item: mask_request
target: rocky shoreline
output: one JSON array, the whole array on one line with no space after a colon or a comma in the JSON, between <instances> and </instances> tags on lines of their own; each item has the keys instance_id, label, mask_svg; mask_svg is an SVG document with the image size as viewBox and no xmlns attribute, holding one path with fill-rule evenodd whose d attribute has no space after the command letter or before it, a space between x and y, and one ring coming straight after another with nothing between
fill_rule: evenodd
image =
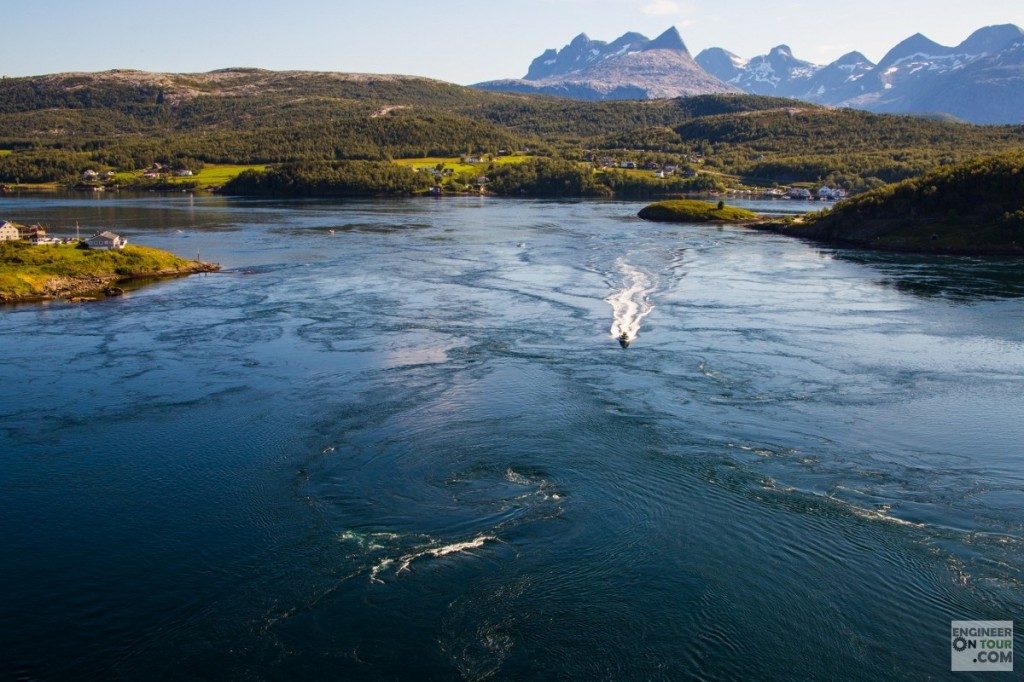
<instances>
[{"instance_id":1,"label":"rocky shoreline","mask_svg":"<svg viewBox=\"0 0 1024 682\"><path fill-rule=\"evenodd\" d=\"M7 304L43 302L54 300L65 300L69 302L81 302L94 301L122 295L125 291L120 285L141 281L163 279L171 279L195 274L216 272L220 270L220 265L215 263L195 262L186 267L159 271L134 273L127 275L102 275L86 277L67 277L55 276L45 283L43 292L29 295L14 295L0 292L0 303Z\"/></svg>"},{"instance_id":2,"label":"rocky shoreline","mask_svg":"<svg viewBox=\"0 0 1024 682\"><path fill-rule=\"evenodd\" d=\"M824 229L812 223L790 222L774 219L745 222L744 227L801 239L838 248L847 248L896 253L913 253L927 255L937 255L1018 258L1024 256L1024 245L1013 243L982 244L970 247L950 246L938 238L920 239L913 241L884 240L879 238L883 230L867 221L861 229L849 232L842 236L834 235L832 230Z\"/></svg>"}]
</instances>

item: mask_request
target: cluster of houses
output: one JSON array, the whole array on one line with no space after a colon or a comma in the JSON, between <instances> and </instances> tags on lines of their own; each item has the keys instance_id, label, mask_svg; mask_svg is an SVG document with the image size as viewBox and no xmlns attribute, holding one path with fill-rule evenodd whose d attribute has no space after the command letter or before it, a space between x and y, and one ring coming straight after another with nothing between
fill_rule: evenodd
<instances>
[{"instance_id":1,"label":"cluster of houses","mask_svg":"<svg viewBox=\"0 0 1024 682\"><path fill-rule=\"evenodd\" d=\"M101 173L90 169L83 172L81 176L82 182L86 183L109 182L113 180L115 176L114 171L108 171Z\"/></svg>"},{"instance_id":2,"label":"cluster of houses","mask_svg":"<svg viewBox=\"0 0 1024 682\"><path fill-rule=\"evenodd\" d=\"M172 175L179 177L192 177L194 174L191 169L184 167L176 167L155 162L152 166L144 170L143 177L148 178L158 178Z\"/></svg>"},{"instance_id":3,"label":"cluster of houses","mask_svg":"<svg viewBox=\"0 0 1024 682\"><path fill-rule=\"evenodd\" d=\"M696 172L688 168L681 168L678 164L668 163L663 164L653 161L641 163L634 160L626 160L605 156L598 157L588 150L584 154L584 160L593 164L600 169L644 170L651 171L656 178L667 178L678 174L684 177L695 177Z\"/></svg>"},{"instance_id":4,"label":"cluster of houses","mask_svg":"<svg viewBox=\"0 0 1024 682\"><path fill-rule=\"evenodd\" d=\"M430 189L429 193L434 196L440 196L443 192L442 181L446 178L453 177L455 172L453 168L444 167L443 163L438 165L441 167L428 167L416 168L414 172L422 172L431 176L435 183ZM470 187L477 189L480 193L485 193L487 184L490 183L490 178L485 175L481 175L471 180L467 181ZM462 163L479 163L478 157L461 157Z\"/></svg>"},{"instance_id":5,"label":"cluster of houses","mask_svg":"<svg viewBox=\"0 0 1024 682\"><path fill-rule=\"evenodd\" d=\"M485 163L493 159L494 156L502 157L513 155L512 151L508 149L500 149L496 154L490 155L486 155L468 154L460 157L460 162L467 164L480 164ZM531 154L530 148L526 148L519 153L526 154Z\"/></svg>"},{"instance_id":6,"label":"cluster of houses","mask_svg":"<svg viewBox=\"0 0 1024 682\"><path fill-rule=\"evenodd\" d=\"M170 165L155 163L143 171L143 177L153 179L171 176L184 177L190 177L194 175L192 170L185 167L174 167ZM81 174L80 181L82 186L100 187L113 182L116 176L113 171L100 172L89 168Z\"/></svg>"},{"instance_id":7,"label":"cluster of houses","mask_svg":"<svg viewBox=\"0 0 1024 682\"><path fill-rule=\"evenodd\" d=\"M0 241L25 241L37 245L62 243L61 239L48 236L44 227L40 225L17 225L8 221L0 221Z\"/></svg>"},{"instance_id":8,"label":"cluster of houses","mask_svg":"<svg viewBox=\"0 0 1024 682\"><path fill-rule=\"evenodd\" d=\"M786 195L789 199L810 201L815 199L823 201L838 201L847 197L847 191L841 188L836 188L823 186L815 193L805 188L793 188L788 191Z\"/></svg>"},{"instance_id":9,"label":"cluster of houses","mask_svg":"<svg viewBox=\"0 0 1024 682\"><path fill-rule=\"evenodd\" d=\"M0 221L0 242L17 241L24 241L36 245L56 244L82 242L91 249L104 250L112 250L123 249L128 243L127 239L109 231L103 231L95 234L85 239L71 238L62 239L57 237L48 236L45 228L40 225L20 225L7 221Z\"/></svg>"},{"instance_id":10,"label":"cluster of houses","mask_svg":"<svg viewBox=\"0 0 1024 682\"><path fill-rule=\"evenodd\" d=\"M838 201L847 197L847 190L840 188L835 188L824 186L818 190L817 195L819 200L832 201Z\"/></svg>"}]
</instances>

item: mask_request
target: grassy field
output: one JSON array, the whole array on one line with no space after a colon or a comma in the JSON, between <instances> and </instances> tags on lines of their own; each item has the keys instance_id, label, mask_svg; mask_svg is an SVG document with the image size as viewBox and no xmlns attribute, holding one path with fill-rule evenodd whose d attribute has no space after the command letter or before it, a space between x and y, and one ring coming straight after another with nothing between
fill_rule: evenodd
<instances>
[{"instance_id":1,"label":"grassy field","mask_svg":"<svg viewBox=\"0 0 1024 682\"><path fill-rule=\"evenodd\" d=\"M42 297L50 293L54 282L66 278L106 278L121 279L176 272L191 272L197 264L168 252L148 247L130 245L122 250L102 251L78 248L71 244L37 246L23 242L0 243L0 300L7 301Z\"/></svg>"},{"instance_id":2,"label":"grassy field","mask_svg":"<svg viewBox=\"0 0 1024 682\"><path fill-rule=\"evenodd\" d=\"M631 177L645 178L650 179L656 179L656 171L644 169L629 169L613 168L609 170L621 173Z\"/></svg>"},{"instance_id":3,"label":"grassy field","mask_svg":"<svg viewBox=\"0 0 1024 682\"><path fill-rule=\"evenodd\" d=\"M200 188L207 188L216 186L220 186L245 171L250 170L262 171L266 169L266 165L241 165L219 164L205 164L204 168L191 178L180 178L180 180L197 182Z\"/></svg>"},{"instance_id":4,"label":"grassy field","mask_svg":"<svg viewBox=\"0 0 1024 682\"><path fill-rule=\"evenodd\" d=\"M521 163L533 157L522 155L511 155L509 156L496 156L492 159L484 161L478 164L471 164L463 163L459 157L453 157L445 158L437 157L397 159L393 162L399 165L415 169L433 168L442 163L445 168L452 169L456 175L482 174L491 163L497 166Z\"/></svg>"},{"instance_id":5,"label":"grassy field","mask_svg":"<svg viewBox=\"0 0 1024 682\"><path fill-rule=\"evenodd\" d=\"M744 222L759 219L756 213L741 208L726 206L720 208L718 204L695 200L671 200L651 204L640 211L639 215L642 219L663 222L703 223L710 222L716 223L737 222Z\"/></svg>"},{"instance_id":6,"label":"grassy field","mask_svg":"<svg viewBox=\"0 0 1024 682\"><path fill-rule=\"evenodd\" d=\"M266 165L208 164L204 164L204 168L191 177L170 177L166 180L172 184L191 186L195 186L199 189L208 189L221 186L231 179L247 170L256 170L261 171L266 169ZM119 184L126 185L146 180L142 171L116 173L115 182Z\"/></svg>"},{"instance_id":7,"label":"grassy field","mask_svg":"<svg viewBox=\"0 0 1024 682\"><path fill-rule=\"evenodd\" d=\"M48 183L22 183L16 185L12 183L0 183L20 192L54 192L59 190L63 187L61 184L54 182Z\"/></svg>"}]
</instances>

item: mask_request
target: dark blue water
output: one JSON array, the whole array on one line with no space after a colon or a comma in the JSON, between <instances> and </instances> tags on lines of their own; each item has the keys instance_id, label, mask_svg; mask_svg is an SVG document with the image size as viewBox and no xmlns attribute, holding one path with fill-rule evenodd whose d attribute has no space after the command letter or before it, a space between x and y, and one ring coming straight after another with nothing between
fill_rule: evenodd
<instances>
[{"instance_id":1,"label":"dark blue water","mask_svg":"<svg viewBox=\"0 0 1024 682\"><path fill-rule=\"evenodd\" d=\"M282 204L154 195L143 198L0 199L3 218L113 229L135 241L223 263L223 273L155 284L100 303L17 306L0 309L0 678L155 679L567 678L586 679L941 679L949 677L949 620L1020 617L1024 593L1024 266L1007 263L839 252L743 229L655 225L634 219L638 204L465 200ZM633 343L623 351L614 338L624 330Z\"/></svg>"}]
</instances>

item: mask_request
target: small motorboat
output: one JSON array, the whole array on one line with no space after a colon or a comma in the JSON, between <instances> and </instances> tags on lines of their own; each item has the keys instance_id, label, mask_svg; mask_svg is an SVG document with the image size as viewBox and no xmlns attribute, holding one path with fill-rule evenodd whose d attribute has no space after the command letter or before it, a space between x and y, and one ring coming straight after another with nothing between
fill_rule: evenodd
<instances>
[{"instance_id":1,"label":"small motorboat","mask_svg":"<svg viewBox=\"0 0 1024 682\"><path fill-rule=\"evenodd\" d=\"M623 349L627 349L631 342L631 340L628 334L624 332L617 339Z\"/></svg>"}]
</instances>

